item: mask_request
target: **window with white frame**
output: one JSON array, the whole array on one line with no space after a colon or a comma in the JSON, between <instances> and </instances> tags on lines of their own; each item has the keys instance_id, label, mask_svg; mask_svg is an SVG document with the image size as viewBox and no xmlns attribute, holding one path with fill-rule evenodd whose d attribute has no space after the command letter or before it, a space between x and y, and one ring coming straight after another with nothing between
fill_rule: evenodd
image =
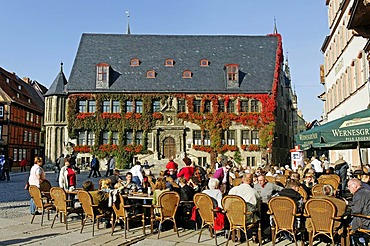
<instances>
[{"instance_id":1,"label":"window with white frame","mask_svg":"<svg viewBox=\"0 0 370 246\"><path fill-rule=\"evenodd\" d=\"M152 104L152 108L153 112L160 112L161 111L160 106L160 101L158 100L154 100Z\"/></svg>"},{"instance_id":2,"label":"window with white frame","mask_svg":"<svg viewBox=\"0 0 370 246\"><path fill-rule=\"evenodd\" d=\"M128 100L126 102L126 112L133 112L133 102Z\"/></svg>"},{"instance_id":3,"label":"window with white frame","mask_svg":"<svg viewBox=\"0 0 370 246\"><path fill-rule=\"evenodd\" d=\"M235 145L235 132L234 130L230 130L228 131L227 132L227 144L230 145Z\"/></svg>"},{"instance_id":4,"label":"window with white frame","mask_svg":"<svg viewBox=\"0 0 370 246\"><path fill-rule=\"evenodd\" d=\"M242 145L249 145L250 143L250 131L248 130L242 130L242 137L241 135L242 139Z\"/></svg>"},{"instance_id":5,"label":"window with white frame","mask_svg":"<svg viewBox=\"0 0 370 246\"><path fill-rule=\"evenodd\" d=\"M181 98L177 100L178 104L178 113L183 112L187 111L186 110L185 101L185 99Z\"/></svg>"},{"instance_id":6,"label":"window with white frame","mask_svg":"<svg viewBox=\"0 0 370 246\"><path fill-rule=\"evenodd\" d=\"M39 122L39 117L40 116L36 115L36 124L40 123Z\"/></svg>"},{"instance_id":7,"label":"window with white frame","mask_svg":"<svg viewBox=\"0 0 370 246\"><path fill-rule=\"evenodd\" d=\"M18 161L18 149L14 148L13 151L13 161Z\"/></svg>"},{"instance_id":8,"label":"window with white frame","mask_svg":"<svg viewBox=\"0 0 370 246\"><path fill-rule=\"evenodd\" d=\"M78 103L78 112L81 113L86 113L86 100L80 100Z\"/></svg>"},{"instance_id":9,"label":"window with white frame","mask_svg":"<svg viewBox=\"0 0 370 246\"><path fill-rule=\"evenodd\" d=\"M112 103L112 113L120 113L121 109L120 111L120 102L117 100L113 100Z\"/></svg>"},{"instance_id":10,"label":"window with white frame","mask_svg":"<svg viewBox=\"0 0 370 246\"><path fill-rule=\"evenodd\" d=\"M131 131L126 131L125 133L125 137L126 145L130 145L133 144L133 132Z\"/></svg>"},{"instance_id":11,"label":"window with white frame","mask_svg":"<svg viewBox=\"0 0 370 246\"><path fill-rule=\"evenodd\" d=\"M34 133L34 143L37 143L38 138L38 134L36 133Z\"/></svg>"},{"instance_id":12,"label":"window with white frame","mask_svg":"<svg viewBox=\"0 0 370 246\"><path fill-rule=\"evenodd\" d=\"M88 103L88 112L91 113L95 113L96 109L96 101L94 100L89 100Z\"/></svg>"},{"instance_id":13,"label":"window with white frame","mask_svg":"<svg viewBox=\"0 0 370 246\"><path fill-rule=\"evenodd\" d=\"M28 138L28 131L24 131L24 136L23 141L26 142L27 142Z\"/></svg>"},{"instance_id":14,"label":"window with white frame","mask_svg":"<svg viewBox=\"0 0 370 246\"><path fill-rule=\"evenodd\" d=\"M102 144L108 144L109 142L109 135L108 131L103 131L102 136Z\"/></svg>"},{"instance_id":15,"label":"window with white frame","mask_svg":"<svg viewBox=\"0 0 370 246\"><path fill-rule=\"evenodd\" d=\"M135 138L136 145L143 145L143 132L141 131L136 131Z\"/></svg>"},{"instance_id":16,"label":"window with white frame","mask_svg":"<svg viewBox=\"0 0 370 246\"><path fill-rule=\"evenodd\" d=\"M258 145L259 143L259 131L255 130L253 130L252 133L252 144Z\"/></svg>"},{"instance_id":17,"label":"window with white frame","mask_svg":"<svg viewBox=\"0 0 370 246\"><path fill-rule=\"evenodd\" d=\"M4 106L2 105L0 105L0 117L3 117L4 115Z\"/></svg>"},{"instance_id":18,"label":"window with white frame","mask_svg":"<svg viewBox=\"0 0 370 246\"><path fill-rule=\"evenodd\" d=\"M95 133L93 131L89 131L87 134L88 138L87 136L87 145L92 146L95 144Z\"/></svg>"},{"instance_id":19,"label":"window with white frame","mask_svg":"<svg viewBox=\"0 0 370 246\"><path fill-rule=\"evenodd\" d=\"M204 131L204 145L211 145L211 143L209 131Z\"/></svg>"},{"instance_id":20,"label":"window with white frame","mask_svg":"<svg viewBox=\"0 0 370 246\"><path fill-rule=\"evenodd\" d=\"M30 119L30 112L26 112L26 121L29 121Z\"/></svg>"},{"instance_id":21,"label":"window with white frame","mask_svg":"<svg viewBox=\"0 0 370 246\"><path fill-rule=\"evenodd\" d=\"M194 100L193 102L194 112L199 113L200 113L201 105L201 100Z\"/></svg>"},{"instance_id":22,"label":"window with white frame","mask_svg":"<svg viewBox=\"0 0 370 246\"><path fill-rule=\"evenodd\" d=\"M104 100L103 103L102 108L102 112L105 113L109 113L111 112L110 107L110 101L108 100Z\"/></svg>"},{"instance_id":23,"label":"window with white frame","mask_svg":"<svg viewBox=\"0 0 370 246\"><path fill-rule=\"evenodd\" d=\"M135 101L135 112L138 113L142 113L143 111L143 101L139 100L137 101Z\"/></svg>"},{"instance_id":24,"label":"window with white frame","mask_svg":"<svg viewBox=\"0 0 370 246\"><path fill-rule=\"evenodd\" d=\"M193 144L196 145L202 145L202 141L201 130L194 130L193 133Z\"/></svg>"},{"instance_id":25,"label":"window with white frame","mask_svg":"<svg viewBox=\"0 0 370 246\"><path fill-rule=\"evenodd\" d=\"M118 145L119 141L119 135L118 131L113 131L112 134L112 144Z\"/></svg>"},{"instance_id":26,"label":"window with white frame","mask_svg":"<svg viewBox=\"0 0 370 246\"><path fill-rule=\"evenodd\" d=\"M27 153L26 149L22 149L22 160L23 158L26 159L26 151Z\"/></svg>"},{"instance_id":27,"label":"window with white frame","mask_svg":"<svg viewBox=\"0 0 370 246\"><path fill-rule=\"evenodd\" d=\"M28 142L32 143L30 142L32 142L32 133L33 132L29 131L28 136Z\"/></svg>"},{"instance_id":28,"label":"window with white frame","mask_svg":"<svg viewBox=\"0 0 370 246\"><path fill-rule=\"evenodd\" d=\"M18 160L22 160L23 158L23 153L22 149L19 149L18 156Z\"/></svg>"},{"instance_id":29,"label":"window with white frame","mask_svg":"<svg viewBox=\"0 0 370 246\"><path fill-rule=\"evenodd\" d=\"M86 145L86 135L85 131L82 131L78 132L78 143L76 144L81 145Z\"/></svg>"}]
</instances>

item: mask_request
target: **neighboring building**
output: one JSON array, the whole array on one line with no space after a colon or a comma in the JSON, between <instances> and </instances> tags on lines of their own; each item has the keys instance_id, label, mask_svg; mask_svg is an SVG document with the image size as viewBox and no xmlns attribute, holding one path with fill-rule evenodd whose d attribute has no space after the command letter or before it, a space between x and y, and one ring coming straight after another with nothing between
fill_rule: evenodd
<instances>
[{"instance_id":1,"label":"neighboring building","mask_svg":"<svg viewBox=\"0 0 370 246\"><path fill-rule=\"evenodd\" d=\"M369 26L369 18L363 18L364 16L356 10L359 4L363 4L367 1L351 0L325 0L328 7L328 14L330 33L326 38L322 46L322 51L324 54L324 66L320 67L321 78L321 82L324 86L324 93L319 96L324 102L324 106L322 118L322 123L326 123L352 113L360 111L369 107L370 103L369 86L369 62L368 58L369 48L369 43L367 39L357 35L354 31L347 28L350 22L361 20L365 21ZM346 160L353 165L359 165L359 156L357 150L342 150L338 151L330 151L330 158L332 162L338 159L339 154L343 154ZM363 148L362 155L366 164L369 160L369 151Z\"/></svg>"},{"instance_id":2,"label":"neighboring building","mask_svg":"<svg viewBox=\"0 0 370 246\"><path fill-rule=\"evenodd\" d=\"M290 77L283 70L282 37L278 34L263 36L199 36L83 34L68 82L61 70L45 96L46 157L48 162L54 162L61 153L78 153L78 161L88 161L92 153L104 158L108 153L118 156L121 160L134 155L140 160L157 161L173 157L179 160L185 153L201 165L211 162L219 153L233 156L235 151L240 151L243 161L249 165L256 165L264 157L277 164L284 164L288 159L294 136L292 110L293 103Z\"/></svg>"},{"instance_id":3,"label":"neighboring building","mask_svg":"<svg viewBox=\"0 0 370 246\"><path fill-rule=\"evenodd\" d=\"M27 78L21 79L14 73L9 72L0 67L0 148L1 152L14 158L14 166L18 165L22 158L26 158L28 165L33 164L33 159L35 155L44 156L44 151L43 135L42 128L43 122L44 104L42 94L45 90L45 87L38 83Z\"/></svg>"}]
</instances>

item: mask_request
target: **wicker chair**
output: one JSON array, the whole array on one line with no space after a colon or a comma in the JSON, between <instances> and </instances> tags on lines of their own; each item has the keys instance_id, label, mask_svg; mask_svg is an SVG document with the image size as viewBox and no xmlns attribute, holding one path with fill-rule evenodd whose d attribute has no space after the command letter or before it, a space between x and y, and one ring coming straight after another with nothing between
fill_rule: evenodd
<instances>
[{"instance_id":1,"label":"wicker chair","mask_svg":"<svg viewBox=\"0 0 370 246\"><path fill-rule=\"evenodd\" d=\"M266 180L271 183L276 183L276 178L272 176L265 176Z\"/></svg>"},{"instance_id":2,"label":"wicker chair","mask_svg":"<svg viewBox=\"0 0 370 246\"><path fill-rule=\"evenodd\" d=\"M306 216L312 226L312 231L309 232L309 245L312 246L314 238L319 235L324 235L328 237L332 241L333 245L335 244L334 239L334 235L339 233L334 230L334 221L343 219L340 217L336 217L337 211L335 204L327 199L317 198L311 198L306 202L305 207ZM345 245L344 237L341 237L341 245Z\"/></svg>"},{"instance_id":3,"label":"wicker chair","mask_svg":"<svg viewBox=\"0 0 370 246\"><path fill-rule=\"evenodd\" d=\"M236 178L232 180L232 186L234 187L240 185L242 182L242 178Z\"/></svg>"},{"instance_id":4,"label":"wicker chair","mask_svg":"<svg viewBox=\"0 0 370 246\"><path fill-rule=\"evenodd\" d=\"M262 241L261 228L259 220L253 220L251 224L247 222L248 216L252 216L253 218L254 212L248 211L246 203L242 197L235 195L226 195L222 200L222 205L230 224L230 230L228 238L226 245L228 245L230 238L232 232L239 229L244 232L248 246L250 241L248 240L247 231L252 228L258 228L258 238L260 246Z\"/></svg>"},{"instance_id":5,"label":"wicker chair","mask_svg":"<svg viewBox=\"0 0 370 246\"><path fill-rule=\"evenodd\" d=\"M276 184L280 185L284 187L286 186L287 182L287 176L285 175L278 175L274 178L276 178Z\"/></svg>"},{"instance_id":6,"label":"wicker chair","mask_svg":"<svg viewBox=\"0 0 370 246\"><path fill-rule=\"evenodd\" d=\"M126 209L136 207L132 205L125 205L124 198L119 194L117 194L117 198L115 202L112 203L112 207L114 212L111 235L113 235L115 228L116 223L120 222L121 220L124 224L124 234L125 240L127 237L127 231L129 231L129 221L135 219L141 219L143 224L143 230L145 235L145 220L141 218L145 215L143 214L137 214L130 216L126 211Z\"/></svg>"},{"instance_id":7,"label":"wicker chair","mask_svg":"<svg viewBox=\"0 0 370 246\"><path fill-rule=\"evenodd\" d=\"M67 195L63 188L57 187L52 187L50 191L50 195L53 200L56 209L56 213L55 215L52 223L51 228L53 228L55 220L58 215L58 214L63 215L67 231L68 229L67 216L72 213L76 213L82 217L83 212L82 208L75 208L68 206L68 203L72 201L71 200L67 200ZM60 217L61 223L62 221L62 217Z\"/></svg>"},{"instance_id":8,"label":"wicker chair","mask_svg":"<svg viewBox=\"0 0 370 246\"><path fill-rule=\"evenodd\" d=\"M325 195L324 194L323 192L323 188L324 184L323 183L319 183L319 184L314 185L311 190L312 193L312 197L321 196Z\"/></svg>"},{"instance_id":9,"label":"wicker chair","mask_svg":"<svg viewBox=\"0 0 370 246\"><path fill-rule=\"evenodd\" d=\"M335 191L338 189L340 182L339 183L336 179L332 178L328 177L330 178L322 178L320 179L319 177L318 182L320 184L328 184L332 186Z\"/></svg>"},{"instance_id":10,"label":"wicker chair","mask_svg":"<svg viewBox=\"0 0 370 246\"><path fill-rule=\"evenodd\" d=\"M360 233L367 234L369 237L370 235L370 229L360 228L356 229L358 230L352 230L354 229L350 228L349 227L350 231L349 235L353 235L358 232ZM366 219L370 220L370 215L356 214L351 214L351 217L356 217L364 219ZM349 243L349 236L347 239L347 245L351 245Z\"/></svg>"},{"instance_id":11,"label":"wicker chair","mask_svg":"<svg viewBox=\"0 0 370 246\"><path fill-rule=\"evenodd\" d=\"M52 200L50 195L50 191L52 187L51 183L50 182L50 181L45 179L45 181L44 179L40 185L40 188L39 188L41 192L42 197L45 197L47 199L48 203L51 203L51 199Z\"/></svg>"},{"instance_id":12,"label":"wicker chair","mask_svg":"<svg viewBox=\"0 0 370 246\"><path fill-rule=\"evenodd\" d=\"M297 206L294 200L291 198L283 196L279 196L271 198L268 204L269 209L268 214L273 215L274 226L271 226L272 245L275 245L276 237L280 232L287 232L293 236L296 245L297 245L296 234L298 233L298 229L295 226L295 220L301 214L297 214ZM303 244L303 239L302 242Z\"/></svg>"},{"instance_id":13,"label":"wicker chair","mask_svg":"<svg viewBox=\"0 0 370 246\"><path fill-rule=\"evenodd\" d=\"M35 205L36 205L36 211L42 210L41 211L42 215L41 220L41 227L43 224L44 212L47 211L48 220L50 220L50 210L55 210L55 206L52 204L48 202L42 197L40 189L36 186L32 185L30 185L29 190L30 195L33 200ZM32 224L33 223L36 213L32 216L31 223Z\"/></svg>"},{"instance_id":14,"label":"wicker chair","mask_svg":"<svg viewBox=\"0 0 370 246\"><path fill-rule=\"evenodd\" d=\"M215 238L215 243L217 246L217 236L214 227L215 214L216 210L214 209L213 208L213 202L211 197L206 194L202 193L196 193L194 196L193 200L197 210L198 211L202 221L198 239L199 244L202 232L202 230L207 226L208 226L210 231L210 236Z\"/></svg>"},{"instance_id":15,"label":"wicker chair","mask_svg":"<svg viewBox=\"0 0 370 246\"><path fill-rule=\"evenodd\" d=\"M155 208L159 209L159 216L155 215L155 220L159 221L158 232L158 237L157 237L159 240L161 228L163 222L168 220L173 222L174 226L174 231L176 232L178 237L179 237L179 235L175 219L176 212L179 205L180 199L180 197L178 193L173 191L166 191L162 193L161 193L158 198L158 205L154 205L154 209Z\"/></svg>"},{"instance_id":16,"label":"wicker chair","mask_svg":"<svg viewBox=\"0 0 370 246\"><path fill-rule=\"evenodd\" d=\"M85 216L84 221L83 219L80 233L82 233L84 227L87 220L87 219L91 219L93 223L92 232L93 237L94 235L94 224L97 219L97 227L99 230L99 219L104 217L106 215L102 214L98 214L97 210L93 208L98 208L98 205L93 205L93 201L91 196L88 192L83 190L79 190L78 193L78 197L83 209Z\"/></svg>"},{"instance_id":17,"label":"wicker chair","mask_svg":"<svg viewBox=\"0 0 370 246\"><path fill-rule=\"evenodd\" d=\"M318 179L319 184L320 182L320 180L329 178L334 179L339 183L341 182L340 177L339 175L335 174L323 174L325 175L321 175Z\"/></svg>"},{"instance_id":18,"label":"wicker chair","mask_svg":"<svg viewBox=\"0 0 370 246\"><path fill-rule=\"evenodd\" d=\"M301 186L300 185L298 192L303 198L304 201L307 201L308 197L308 195L305 189Z\"/></svg>"}]
</instances>

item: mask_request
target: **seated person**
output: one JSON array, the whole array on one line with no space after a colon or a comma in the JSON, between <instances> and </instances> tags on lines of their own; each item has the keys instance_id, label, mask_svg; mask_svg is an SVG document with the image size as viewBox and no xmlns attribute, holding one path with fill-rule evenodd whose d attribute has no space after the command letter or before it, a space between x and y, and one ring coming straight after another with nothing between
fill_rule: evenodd
<instances>
[{"instance_id":1,"label":"seated person","mask_svg":"<svg viewBox=\"0 0 370 246\"><path fill-rule=\"evenodd\" d=\"M156 180L155 184L155 188L153 192L153 197L152 204L154 205L158 205L158 199L159 195L163 193L165 191L169 191L169 190L166 186L166 182L164 178L163 177L160 177ZM157 214L159 214L158 208L153 211Z\"/></svg>"},{"instance_id":2,"label":"seated person","mask_svg":"<svg viewBox=\"0 0 370 246\"><path fill-rule=\"evenodd\" d=\"M100 190L104 192L109 193L111 190L111 179L109 178L106 178L102 179L99 181L100 185Z\"/></svg>"},{"instance_id":3,"label":"seated person","mask_svg":"<svg viewBox=\"0 0 370 246\"><path fill-rule=\"evenodd\" d=\"M103 191L99 190L95 190L93 182L90 180L86 180L83 184L82 189L89 192L92 198L93 204L94 205L98 205L94 212L98 214L105 214L105 216L109 217L112 212L112 207L111 209L108 205L109 199L109 194Z\"/></svg>"},{"instance_id":4,"label":"seated person","mask_svg":"<svg viewBox=\"0 0 370 246\"><path fill-rule=\"evenodd\" d=\"M298 211L302 211L303 203L303 197L298 192L300 185L300 184L298 181L294 180L290 180L287 184L286 188L285 188L278 192L279 197L280 196L284 196L292 198L295 202L297 206Z\"/></svg>"},{"instance_id":5,"label":"seated person","mask_svg":"<svg viewBox=\"0 0 370 246\"><path fill-rule=\"evenodd\" d=\"M195 194L196 193L197 193L201 191L201 188L199 184L198 178L194 176L193 176L189 179L188 184L189 186L193 188Z\"/></svg>"},{"instance_id":6,"label":"seated person","mask_svg":"<svg viewBox=\"0 0 370 246\"><path fill-rule=\"evenodd\" d=\"M184 177L186 180L187 182L193 176L194 172L194 167L191 165L192 163L191 159L190 159L186 157L182 159L184 160L185 166L182 168L180 170L177 175L177 179L178 178Z\"/></svg>"},{"instance_id":7,"label":"seated person","mask_svg":"<svg viewBox=\"0 0 370 246\"><path fill-rule=\"evenodd\" d=\"M215 178L210 178L208 182L208 184L209 190L203 190L202 193L204 193L208 195L212 198L214 204L214 208L218 207L222 208L222 202L221 204L222 198L223 198L222 193L219 188L219 180Z\"/></svg>"},{"instance_id":8,"label":"seated person","mask_svg":"<svg viewBox=\"0 0 370 246\"><path fill-rule=\"evenodd\" d=\"M112 189L115 185L116 184L122 181L122 178L120 176L120 171L117 169L115 169L113 173L114 174L109 177L109 178L111 181L111 187Z\"/></svg>"},{"instance_id":9,"label":"seated person","mask_svg":"<svg viewBox=\"0 0 370 246\"><path fill-rule=\"evenodd\" d=\"M120 187L119 188L121 194L130 194L130 193L138 191L139 188L137 184L132 181L132 177L133 177L131 172L128 172L126 175L126 180L125 180L121 182L122 186Z\"/></svg>"},{"instance_id":10,"label":"seated person","mask_svg":"<svg viewBox=\"0 0 370 246\"><path fill-rule=\"evenodd\" d=\"M257 177L258 184L254 185L254 189L258 192L261 197L262 203L266 203L267 204L271 197L279 191L283 189L282 187L275 184L267 181L264 175L261 175Z\"/></svg>"}]
</instances>

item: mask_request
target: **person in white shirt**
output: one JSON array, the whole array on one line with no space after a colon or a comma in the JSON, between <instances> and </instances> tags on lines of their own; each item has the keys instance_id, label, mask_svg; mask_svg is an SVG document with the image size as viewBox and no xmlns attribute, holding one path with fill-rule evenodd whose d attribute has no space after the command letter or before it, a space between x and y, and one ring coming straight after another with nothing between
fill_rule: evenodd
<instances>
[{"instance_id":1,"label":"person in white shirt","mask_svg":"<svg viewBox=\"0 0 370 246\"><path fill-rule=\"evenodd\" d=\"M40 184L45 180L46 180L45 173L42 167L43 163L43 159L40 157L35 157L34 161L34 165L32 167L30 171L30 175L28 179L29 186L30 185L34 185L40 188ZM33 214L41 214L37 211L36 210L36 206L32 198L30 200L30 213Z\"/></svg>"},{"instance_id":2,"label":"person in white shirt","mask_svg":"<svg viewBox=\"0 0 370 246\"><path fill-rule=\"evenodd\" d=\"M312 156L311 160L311 164L315 171L315 173L316 179L320 177L323 172L323 169L321 161L320 161L315 157L317 156Z\"/></svg>"},{"instance_id":3,"label":"person in white shirt","mask_svg":"<svg viewBox=\"0 0 370 246\"><path fill-rule=\"evenodd\" d=\"M243 198L247 204L248 211L255 212L259 210L260 197L258 193L251 185L253 181L253 175L251 174L244 174L242 178L242 183L238 186L233 187L229 192L228 194L231 195L237 195ZM253 217L247 217L249 223Z\"/></svg>"},{"instance_id":4,"label":"person in white shirt","mask_svg":"<svg viewBox=\"0 0 370 246\"><path fill-rule=\"evenodd\" d=\"M215 178L210 178L208 182L208 184L209 190L203 190L202 193L204 193L210 196L212 199L214 203L214 208L217 207L222 208L222 202L221 204L222 198L223 198L222 193L219 188L219 180Z\"/></svg>"},{"instance_id":5,"label":"person in white shirt","mask_svg":"<svg viewBox=\"0 0 370 246\"><path fill-rule=\"evenodd\" d=\"M132 182L136 184L140 187L142 187L143 181L143 177L142 173L143 171L141 164L138 160L133 167L128 171L131 173L132 173Z\"/></svg>"}]
</instances>

